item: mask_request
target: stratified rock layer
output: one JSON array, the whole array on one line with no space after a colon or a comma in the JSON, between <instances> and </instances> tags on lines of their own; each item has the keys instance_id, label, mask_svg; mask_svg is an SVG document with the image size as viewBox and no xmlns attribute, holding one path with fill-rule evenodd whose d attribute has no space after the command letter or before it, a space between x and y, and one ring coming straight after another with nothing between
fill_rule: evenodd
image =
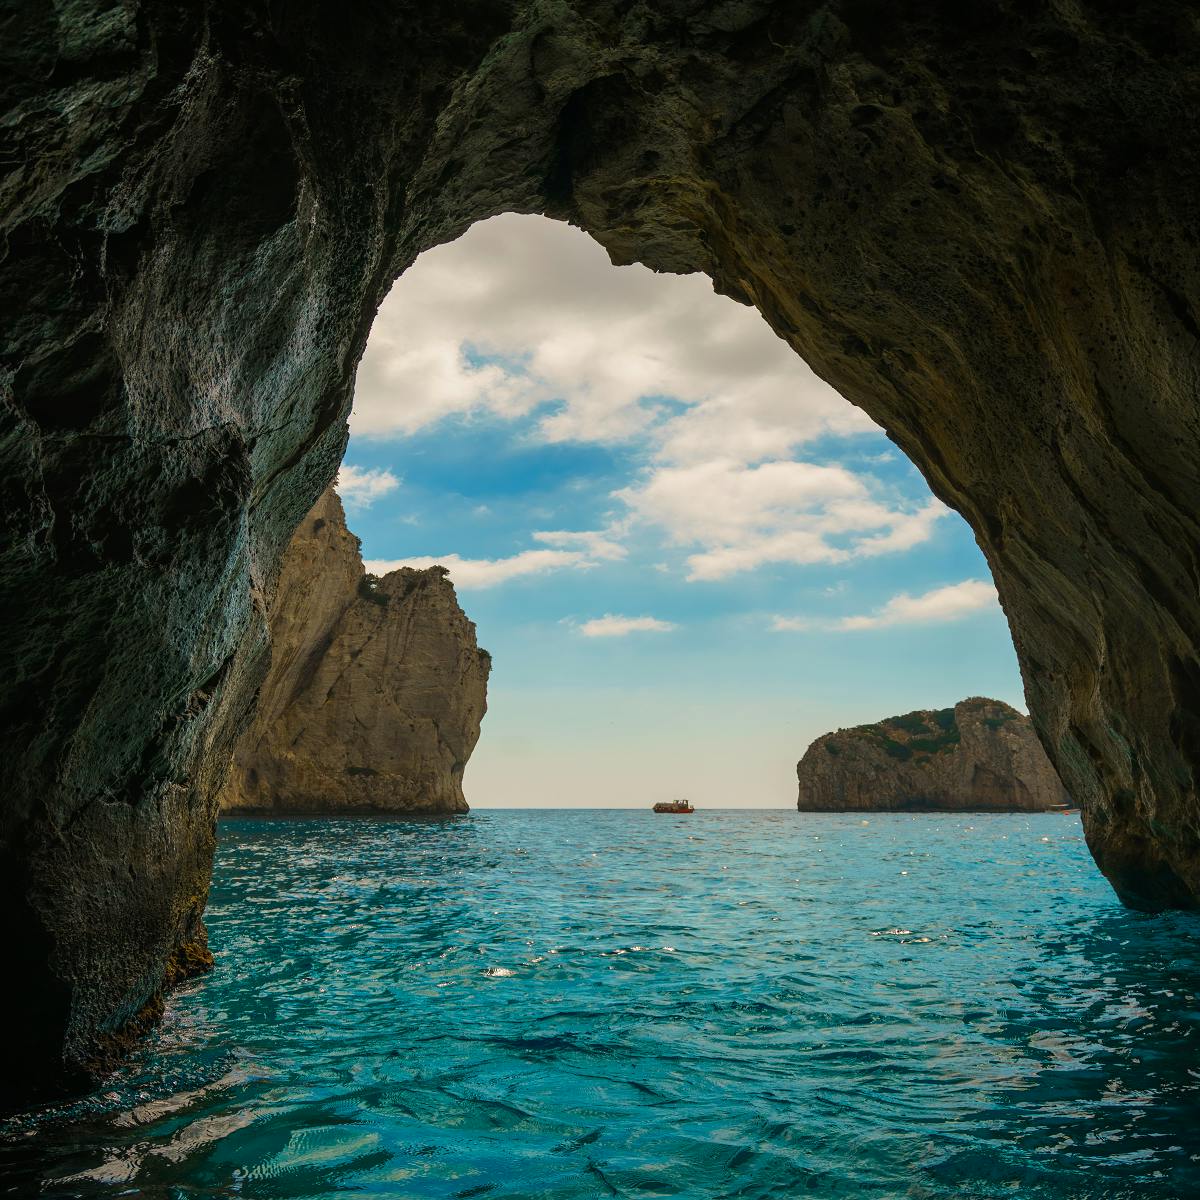
<instances>
[{"instance_id":1,"label":"stratified rock layer","mask_svg":"<svg viewBox=\"0 0 1200 1200\"><path fill-rule=\"evenodd\" d=\"M12 989L3 1078L55 1087L102 1063L156 1010L164 984L201 961L218 786L266 664L266 611L282 550L339 465L355 368L382 295L419 252L500 211L540 212L577 222L621 261L709 274L719 290L753 305L822 376L886 427L942 499L966 516L988 558L1014 635L1033 722L1077 803L1094 856L1126 902L1148 908L1200 904L1200 410L1200 32L1192 2L856 0L630 3L566 0L230 6L97 0L50 6L26 2L7 16L0 44L0 499L0 609L3 613L0 875Z\"/></svg>"},{"instance_id":2,"label":"stratified rock layer","mask_svg":"<svg viewBox=\"0 0 1200 1200\"><path fill-rule=\"evenodd\" d=\"M983 698L969 698L948 709L917 712L823 735L811 744L797 766L799 811L1046 811L1065 807L1068 797L1028 718L1004 703Z\"/></svg>"},{"instance_id":3,"label":"stratified rock layer","mask_svg":"<svg viewBox=\"0 0 1200 1200\"><path fill-rule=\"evenodd\" d=\"M336 814L371 812L455 813L468 811L462 785L464 767L478 739L491 657L476 646L474 625L464 616L444 568L400 569L379 578L365 574L356 537L348 532L340 499L329 489L301 524L286 552L270 619L271 662L252 724L240 740L221 803L225 811Z\"/></svg>"}]
</instances>

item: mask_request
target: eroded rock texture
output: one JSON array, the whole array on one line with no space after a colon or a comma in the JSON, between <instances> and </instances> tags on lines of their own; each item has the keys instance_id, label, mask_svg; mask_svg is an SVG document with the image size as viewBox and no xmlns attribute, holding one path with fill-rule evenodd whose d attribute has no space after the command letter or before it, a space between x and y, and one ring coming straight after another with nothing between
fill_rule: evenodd
<instances>
[{"instance_id":1,"label":"eroded rock texture","mask_svg":"<svg viewBox=\"0 0 1200 1200\"><path fill-rule=\"evenodd\" d=\"M329 488L299 526L285 554L270 615L271 661L251 726L240 739L221 802L225 811L330 814L377 812L455 813L468 811L462 785L464 767L478 739L491 657L476 646L475 627L462 612L444 568L400 569L379 578L365 574L357 540L347 529L340 498Z\"/></svg>"},{"instance_id":2,"label":"eroded rock texture","mask_svg":"<svg viewBox=\"0 0 1200 1200\"><path fill-rule=\"evenodd\" d=\"M876 723L824 734L810 745L797 766L799 811L953 811L976 812L1044 811L1065 808L1069 799L1028 718L1001 702L975 696L944 710L913 712Z\"/></svg>"},{"instance_id":3,"label":"eroded rock texture","mask_svg":"<svg viewBox=\"0 0 1200 1200\"><path fill-rule=\"evenodd\" d=\"M56 1086L98 1063L156 1005L164 983L203 958L203 911L219 780L265 663L265 613L282 548L332 477L342 450L353 374L380 297L418 252L501 210L541 211L580 223L619 260L710 274L719 289L750 303L831 383L885 425L942 498L966 515L990 561L1014 634L1034 723L1082 812L1094 856L1126 902L1152 908L1200 901L1200 709L1197 414L1200 44L1190 2L837 0L634 3L594 0L333 6L304 0L269 6L90 0L47 6L28 1L7 14L0 43L1 436L4 768L0 866L15 1003L5 1076Z\"/></svg>"}]
</instances>

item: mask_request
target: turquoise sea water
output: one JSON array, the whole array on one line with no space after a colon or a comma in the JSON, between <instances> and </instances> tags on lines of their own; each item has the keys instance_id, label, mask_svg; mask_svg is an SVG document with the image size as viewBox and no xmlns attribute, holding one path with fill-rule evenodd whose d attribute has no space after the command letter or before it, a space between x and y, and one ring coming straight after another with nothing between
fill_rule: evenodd
<instances>
[{"instance_id":1,"label":"turquoise sea water","mask_svg":"<svg viewBox=\"0 0 1200 1200\"><path fill-rule=\"evenodd\" d=\"M1156 1198L1200 1195L1200 923L1193 917L1125 912L1090 863L1075 816L839 816L723 810L667 819L644 812L489 811L450 821L241 821L224 824L208 922L219 969L174 998L163 1028L137 1059L91 1099L7 1122L0 1145L0 1191L21 1196L278 1197L883 1197Z\"/></svg>"}]
</instances>

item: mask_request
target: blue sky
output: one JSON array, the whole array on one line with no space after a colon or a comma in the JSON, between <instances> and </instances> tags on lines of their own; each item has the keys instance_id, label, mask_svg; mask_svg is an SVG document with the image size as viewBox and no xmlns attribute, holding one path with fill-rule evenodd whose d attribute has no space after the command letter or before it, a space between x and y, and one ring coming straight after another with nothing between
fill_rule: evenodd
<instances>
[{"instance_id":1,"label":"blue sky","mask_svg":"<svg viewBox=\"0 0 1200 1200\"><path fill-rule=\"evenodd\" d=\"M508 215L476 226L457 242L428 252L398 283L379 313L359 375L350 444L338 486L371 570L444 562L494 662L487 719L465 781L472 805L643 805L678 793L706 806L786 807L794 803L796 762L811 739L832 728L984 693L1024 707L1012 644L983 560L965 523L933 500L920 476L870 421L829 389L750 310L714 293L703 277L657 276L641 267L616 268L585 234L540 218Z\"/></svg>"}]
</instances>

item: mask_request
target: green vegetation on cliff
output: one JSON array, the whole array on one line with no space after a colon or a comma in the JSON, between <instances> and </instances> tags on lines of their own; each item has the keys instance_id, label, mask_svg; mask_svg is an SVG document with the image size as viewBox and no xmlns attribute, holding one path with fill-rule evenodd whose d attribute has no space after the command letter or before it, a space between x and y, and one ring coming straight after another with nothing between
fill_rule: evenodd
<instances>
[{"instance_id":1,"label":"green vegetation on cliff","mask_svg":"<svg viewBox=\"0 0 1200 1200\"><path fill-rule=\"evenodd\" d=\"M973 696L950 708L916 711L888 717L874 724L839 729L813 741L797 766L799 808L803 811L1042 811L1063 807L1068 799L1029 719L1003 702Z\"/></svg>"},{"instance_id":2,"label":"green vegetation on cliff","mask_svg":"<svg viewBox=\"0 0 1200 1200\"><path fill-rule=\"evenodd\" d=\"M839 742L852 738L866 738L878 745L889 757L902 761L939 754L951 749L961 743L961 734L955 716L954 707L934 711L919 710L886 718L878 723L839 730L825 745L828 753L836 756L842 751ZM1005 716L994 728L1010 718Z\"/></svg>"}]
</instances>

